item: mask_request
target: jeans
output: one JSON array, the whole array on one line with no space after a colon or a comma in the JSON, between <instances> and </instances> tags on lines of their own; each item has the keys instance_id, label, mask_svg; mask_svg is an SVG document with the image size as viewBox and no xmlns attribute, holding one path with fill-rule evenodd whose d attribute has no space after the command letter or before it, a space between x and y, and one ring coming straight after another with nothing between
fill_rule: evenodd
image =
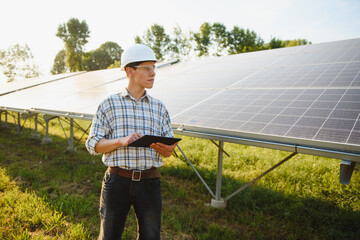
<instances>
[{"instance_id":1,"label":"jeans","mask_svg":"<svg viewBox=\"0 0 360 240\"><path fill-rule=\"evenodd\" d=\"M117 240L121 239L126 219L131 206L133 205L137 219L138 227L138 239L141 240L160 240L161 214L162 205L160 179L156 178L148 179L144 179L140 181L132 181L131 179L122 177L112 173L106 172L103 181L100 202L100 216L101 220L99 240Z\"/></svg>"}]
</instances>

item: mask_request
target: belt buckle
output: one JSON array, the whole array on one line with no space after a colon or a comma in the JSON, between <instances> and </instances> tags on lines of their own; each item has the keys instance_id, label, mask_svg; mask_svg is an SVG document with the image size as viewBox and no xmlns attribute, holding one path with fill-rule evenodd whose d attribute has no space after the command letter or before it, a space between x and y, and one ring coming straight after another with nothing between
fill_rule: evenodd
<instances>
[{"instance_id":1,"label":"belt buckle","mask_svg":"<svg viewBox=\"0 0 360 240\"><path fill-rule=\"evenodd\" d=\"M141 179L141 171L137 171L136 170L132 171L132 179L131 177L132 181L140 181ZM139 176L136 180L134 177L134 173L137 172L139 173Z\"/></svg>"}]
</instances>

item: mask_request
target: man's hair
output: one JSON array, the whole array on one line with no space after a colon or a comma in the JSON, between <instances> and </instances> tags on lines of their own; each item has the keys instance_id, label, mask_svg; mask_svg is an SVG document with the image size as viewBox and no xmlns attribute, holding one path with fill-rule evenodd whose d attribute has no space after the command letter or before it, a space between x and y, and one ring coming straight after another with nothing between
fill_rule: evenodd
<instances>
[{"instance_id":1,"label":"man's hair","mask_svg":"<svg viewBox=\"0 0 360 240\"><path fill-rule=\"evenodd\" d=\"M141 61L139 62L133 62L128 64L123 68L126 69L128 67L133 68L133 69L137 66L144 62L145 61Z\"/></svg>"}]
</instances>

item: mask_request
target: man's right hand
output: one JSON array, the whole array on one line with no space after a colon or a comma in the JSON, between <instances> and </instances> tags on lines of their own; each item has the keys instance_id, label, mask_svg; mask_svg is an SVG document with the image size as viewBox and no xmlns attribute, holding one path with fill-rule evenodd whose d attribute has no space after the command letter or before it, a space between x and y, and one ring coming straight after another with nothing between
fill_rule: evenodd
<instances>
[{"instance_id":1,"label":"man's right hand","mask_svg":"<svg viewBox=\"0 0 360 240\"><path fill-rule=\"evenodd\" d=\"M142 135L136 132L126 137L122 138L119 139L121 145L119 146L127 146L132 142L136 140L142 136Z\"/></svg>"},{"instance_id":2,"label":"man's right hand","mask_svg":"<svg viewBox=\"0 0 360 240\"><path fill-rule=\"evenodd\" d=\"M99 140L95 147L95 151L98 153L105 153L113 151L119 147L122 146L127 146L132 142L141 137L142 135L136 132L128 136L122 138L112 139L107 139L103 138Z\"/></svg>"}]
</instances>

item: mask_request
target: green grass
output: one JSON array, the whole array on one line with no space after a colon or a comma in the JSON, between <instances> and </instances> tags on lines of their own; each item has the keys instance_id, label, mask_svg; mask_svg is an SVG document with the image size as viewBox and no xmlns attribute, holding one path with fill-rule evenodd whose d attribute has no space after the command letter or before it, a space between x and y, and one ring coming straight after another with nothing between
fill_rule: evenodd
<instances>
[{"instance_id":1,"label":"green grass","mask_svg":"<svg viewBox=\"0 0 360 240\"><path fill-rule=\"evenodd\" d=\"M178 157L172 156L161 169L162 177L163 206L161 239L291 239L360 239L360 229L357 225L360 221L360 174L357 166L349 185L340 185L339 180L339 160L299 154L258 181L249 188L230 199L226 209L215 209L208 206L211 196L188 165L181 153L177 150ZM86 152L82 139L77 147L77 153L64 153L67 146L61 128L56 120L52 121L51 136L55 142L49 145L44 145L30 139L34 122L29 120L25 123L21 134L17 133L13 125L8 128L0 128L0 239L96 239L99 226L98 206L102 179L105 168L99 156L93 157ZM222 197L227 196L290 154L286 152L226 143L225 148L230 157L224 156ZM182 136L181 147L211 188L215 192L217 156L217 148L210 141ZM136 235L136 222L133 210L130 211L123 239L134 239ZM44 136L44 123L39 129L40 135ZM80 123L85 129L90 123L85 121ZM83 134L78 130L75 135L78 140ZM64 129L69 129L65 122Z\"/></svg>"}]
</instances>

